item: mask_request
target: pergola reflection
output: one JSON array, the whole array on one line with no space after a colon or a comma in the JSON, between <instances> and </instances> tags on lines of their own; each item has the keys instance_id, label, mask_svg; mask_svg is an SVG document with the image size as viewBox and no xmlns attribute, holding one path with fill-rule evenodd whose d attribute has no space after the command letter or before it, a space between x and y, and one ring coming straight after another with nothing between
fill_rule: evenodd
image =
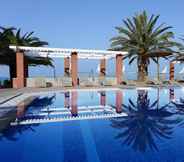
<instances>
[{"instance_id":1,"label":"pergola reflection","mask_svg":"<svg viewBox=\"0 0 184 162\"><path fill-rule=\"evenodd\" d=\"M78 91L67 91L63 93L64 100L63 102L63 106L65 107L53 107L52 105L55 99L55 95L54 95L50 97L35 98L35 99L30 106L31 111L26 111L27 108L24 103L20 104L17 109L17 119L15 123L18 124L29 122L29 124L37 122L39 123L44 122L51 122L54 120L72 120L76 119L107 118L119 116L123 116L126 115L122 112L122 108L121 105L123 101L122 93L124 93L120 90L116 92L115 93L116 97L114 102L116 106L113 106L107 103L107 100L106 91L99 91L98 94L99 94L98 101L95 100L95 101L94 105L88 106L90 105L82 105L78 106L78 102L79 98Z\"/></svg>"}]
</instances>

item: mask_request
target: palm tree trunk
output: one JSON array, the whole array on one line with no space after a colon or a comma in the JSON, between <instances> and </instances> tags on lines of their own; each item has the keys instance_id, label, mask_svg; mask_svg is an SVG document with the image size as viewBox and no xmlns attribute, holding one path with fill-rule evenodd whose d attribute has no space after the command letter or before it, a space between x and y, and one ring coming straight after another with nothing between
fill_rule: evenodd
<instances>
[{"instance_id":1,"label":"palm tree trunk","mask_svg":"<svg viewBox=\"0 0 184 162\"><path fill-rule=\"evenodd\" d=\"M138 80L141 81L145 81L147 79L148 75L148 68L146 64L141 64L139 65L138 66Z\"/></svg>"},{"instance_id":2,"label":"palm tree trunk","mask_svg":"<svg viewBox=\"0 0 184 162\"><path fill-rule=\"evenodd\" d=\"M157 93L157 109L158 111L160 104L159 106L160 98L159 100L160 95L159 88L158 86Z\"/></svg>"},{"instance_id":3,"label":"palm tree trunk","mask_svg":"<svg viewBox=\"0 0 184 162\"><path fill-rule=\"evenodd\" d=\"M158 82L160 79L160 71L159 58L157 56L157 76Z\"/></svg>"}]
</instances>

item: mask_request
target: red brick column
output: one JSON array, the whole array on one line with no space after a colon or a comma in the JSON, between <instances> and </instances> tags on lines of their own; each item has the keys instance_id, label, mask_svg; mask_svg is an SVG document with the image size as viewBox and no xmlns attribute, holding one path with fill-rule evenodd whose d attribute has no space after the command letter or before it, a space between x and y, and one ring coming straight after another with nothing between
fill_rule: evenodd
<instances>
[{"instance_id":1,"label":"red brick column","mask_svg":"<svg viewBox=\"0 0 184 162\"><path fill-rule=\"evenodd\" d=\"M17 77L15 78L13 78L13 88L21 88L25 87L25 73L24 66L25 68L24 62L25 64L24 59L24 53L22 52L17 52L16 55L16 69Z\"/></svg>"},{"instance_id":2,"label":"red brick column","mask_svg":"<svg viewBox=\"0 0 184 162\"><path fill-rule=\"evenodd\" d=\"M170 82L171 81L175 80L174 79L174 63L172 61L170 64L169 75Z\"/></svg>"},{"instance_id":3,"label":"red brick column","mask_svg":"<svg viewBox=\"0 0 184 162\"><path fill-rule=\"evenodd\" d=\"M100 95L100 105L105 106L106 104L106 96L105 92L101 92Z\"/></svg>"},{"instance_id":4,"label":"red brick column","mask_svg":"<svg viewBox=\"0 0 184 162\"><path fill-rule=\"evenodd\" d=\"M71 110L72 116L77 116L78 114L77 100L77 91L72 91L71 94Z\"/></svg>"},{"instance_id":5,"label":"red brick column","mask_svg":"<svg viewBox=\"0 0 184 162\"><path fill-rule=\"evenodd\" d=\"M120 84L122 80L122 67L123 57L120 53L119 55L116 55L116 72L117 84Z\"/></svg>"},{"instance_id":6,"label":"red brick column","mask_svg":"<svg viewBox=\"0 0 184 162\"><path fill-rule=\"evenodd\" d=\"M122 98L123 100L122 90L121 92L120 90L116 92L116 111L117 113L121 113L122 111Z\"/></svg>"},{"instance_id":7,"label":"red brick column","mask_svg":"<svg viewBox=\"0 0 184 162\"><path fill-rule=\"evenodd\" d=\"M75 88L78 84L78 62L77 53L75 52L74 51L71 55L71 71L72 83Z\"/></svg>"},{"instance_id":8,"label":"red brick column","mask_svg":"<svg viewBox=\"0 0 184 162\"><path fill-rule=\"evenodd\" d=\"M104 77L106 74L106 60L105 59L101 59L100 62L100 75L99 73L100 77Z\"/></svg>"},{"instance_id":9,"label":"red brick column","mask_svg":"<svg viewBox=\"0 0 184 162\"><path fill-rule=\"evenodd\" d=\"M64 58L64 76L70 76L70 59L71 58L68 57Z\"/></svg>"}]
</instances>

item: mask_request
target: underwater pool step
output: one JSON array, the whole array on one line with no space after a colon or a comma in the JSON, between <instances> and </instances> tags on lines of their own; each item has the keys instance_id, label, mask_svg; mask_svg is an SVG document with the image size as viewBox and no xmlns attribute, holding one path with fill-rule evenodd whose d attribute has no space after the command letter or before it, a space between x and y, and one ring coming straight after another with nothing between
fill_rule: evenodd
<instances>
[{"instance_id":1,"label":"underwater pool step","mask_svg":"<svg viewBox=\"0 0 184 162\"><path fill-rule=\"evenodd\" d=\"M126 113L122 113L120 114L111 114L95 115L82 115L75 117L70 116L70 117L61 118L57 117L53 118L35 119L30 119L19 121L17 121L10 123L12 126L20 125L35 124L45 123L56 122L70 121L81 120L99 119L113 118L118 117L124 117L128 115Z\"/></svg>"}]
</instances>

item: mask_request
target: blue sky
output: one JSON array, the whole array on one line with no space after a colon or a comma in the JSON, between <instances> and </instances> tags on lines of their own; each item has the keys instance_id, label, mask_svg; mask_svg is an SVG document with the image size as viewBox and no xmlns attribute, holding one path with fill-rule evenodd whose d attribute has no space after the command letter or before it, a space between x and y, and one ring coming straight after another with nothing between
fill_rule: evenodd
<instances>
[{"instance_id":1,"label":"blue sky","mask_svg":"<svg viewBox=\"0 0 184 162\"><path fill-rule=\"evenodd\" d=\"M145 9L149 14L161 14L160 22L164 22L169 25L174 26L173 30L176 34L177 38L184 34L184 23L183 19L184 1L182 0L110 0L59 0L31 0L27 1L23 0L14 1L10 0L0 1L0 26L14 26L18 28L20 27L24 32L35 31L35 35L49 42L49 46L53 47L72 48L97 49L107 49L110 45L109 39L117 34L114 27L122 24L122 19L129 17ZM80 61L79 67L79 71L84 72L88 72L92 68L96 69L98 61ZM45 75L47 76L52 74L52 69L42 67L38 68L30 68L30 76L41 75ZM62 75L63 69L63 60L58 58L55 62L57 70L57 75ZM4 67L0 67L0 76L8 76L8 68L3 66ZM114 68L113 61L110 61L108 65L108 70L112 72ZM135 71L136 67L132 65L129 69Z\"/></svg>"}]
</instances>

